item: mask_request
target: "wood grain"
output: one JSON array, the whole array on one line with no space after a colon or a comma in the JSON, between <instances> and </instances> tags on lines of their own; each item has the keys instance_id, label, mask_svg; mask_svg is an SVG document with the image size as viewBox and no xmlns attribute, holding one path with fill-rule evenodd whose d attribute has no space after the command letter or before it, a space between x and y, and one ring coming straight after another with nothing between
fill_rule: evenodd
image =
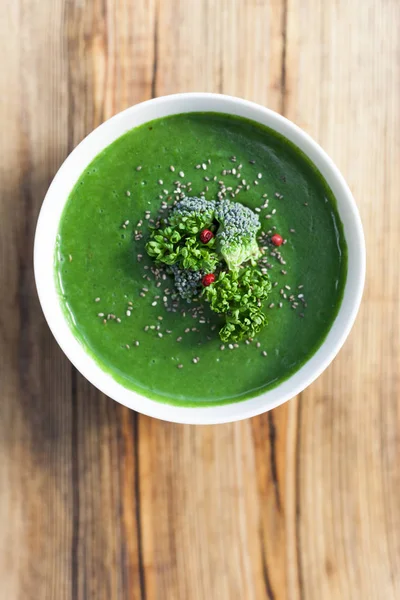
<instances>
[{"instance_id":1,"label":"wood grain","mask_svg":"<svg viewBox=\"0 0 400 600\"><path fill-rule=\"evenodd\" d=\"M0 138L0 288L3 292L0 319L0 592L8 600L205 600L395 600L400 597L400 359L399 262L396 255L400 224L398 193L400 186L400 3L394 0L33 0L3 0L0 39L3 61L0 77L2 134ZM32 270L32 245L36 218L47 187L65 156L91 129L123 108L152 96L191 90L222 92L246 97L278 110L309 132L331 155L350 184L361 211L368 247L368 274L363 306L352 334L332 366L299 397L268 414L241 423L198 428L158 422L125 409L98 392L74 370L58 348L42 316L36 296Z\"/></svg>"}]
</instances>

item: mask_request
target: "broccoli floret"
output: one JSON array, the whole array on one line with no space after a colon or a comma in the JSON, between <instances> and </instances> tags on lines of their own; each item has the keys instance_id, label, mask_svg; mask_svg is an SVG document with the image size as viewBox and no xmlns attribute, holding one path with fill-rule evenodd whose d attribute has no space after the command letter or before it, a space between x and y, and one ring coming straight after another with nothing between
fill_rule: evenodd
<instances>
[{"instance_id":1,"label":"broccoli floret","mask_svg":"<svg viewBox=\"0 0 400 600\"><path fill-rule=\"evenodd\" d=\"M171 270L174 277L174 283L177 291L182 298L189 300L194 296L198 295L202 288L201 282L204 272L202 271L191 271L193 270L179 268L177 265L172 265Z\"/></svg>"},{"instance_id":2,"label":"broccoli floret","mask_svg":"<svg viewBox=\"0 0 400 600\"><path fill-rule=\"evenodd\" d=\"M217 249L222 255L231 270L237 271L241 264L251 259L255 260L259 258L261 254L256 238L257 233L261 226L258 215L249 208L239 203L224 200L216 204L215 217L219 222L220 226L217 233Z\"/></svg>"},{"instance_id":3,"label":"broccoli floret","mask_svg":"<svg viewBox=\"0 0 400 600\"><path fill-rule=\"evenodd\" d=\"M169 217L169 221L170 225L190 234L195 234L202 230L203 228L211 226L214 219L215 207L216 203L213 201L208 201L203 198L195 197L186 197L179 201L173 208Z\"/></svg>"}]
</instances>

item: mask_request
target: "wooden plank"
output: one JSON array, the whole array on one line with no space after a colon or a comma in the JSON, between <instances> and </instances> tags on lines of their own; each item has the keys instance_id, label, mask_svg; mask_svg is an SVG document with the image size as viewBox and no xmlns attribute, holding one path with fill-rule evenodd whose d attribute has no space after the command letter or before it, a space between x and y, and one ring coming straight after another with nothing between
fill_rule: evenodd
<instances>
[{"instance_id":1,"label":"wooden plank","mask_svg":"<svg viewBox=\"0 0 400 600\"><path fill-rule=\"evenodd\" d=\"M54 2L51 10L40 8L34 13L32 3L16 2L3 5L0 37L4 61L1 72L2 120L1 151L0 250L0 286L3 298L3 309L0 316L0 470L1 489L0 512L2 531L0 546L1 593L8 598L31 598L55 594L61 599L70 598L70 551L71 525L67 515L73 502L69 486L71 445L68 429L71 419L68 384L69 364L58 349L41 315L34 287L32 269L32 244L37 212L46 189L65 152L60 143L60 130L66 123L66 107L63 103L63 70L60 60L62 36L61 27L61 2ZM61 85L49 89L48 82L60 77ZM40 28L46 31L39 48L37 42Z\"/></svg>"},{"instance_id":2,"label":"wooden plank","mask_svg":"<svg viewBox=\"0 0 400 600\"><path fill-rule=\"evenodd\" d=\"M72 555L72 597L78 599L92 598L108 600L124 598L147 598L142 553L138 440L139 442L138 415L116 404L93 388L72 369L71 403L72 413L71 435L74 451L71 464L74 495L72 518L73 526ZM142 0L132 3L116 0L111 2L67 2L65 6L65 27L68 33L67 44L69 92L69 144L71 149L91 130L104 120L130 105L148 98L152 95L155 28L155 5L152 1Z\"/></svg>"},{"instance_id":3,"label":"wooden plank","mask_svg":"<svg viewBox=\"0 0 400 600\"><path fill-rule=\"evenodd\" d=\"M59 0L38 3L31 0L5 1L0 44L6 59L0 72L2 120L0 179L0 289L5 290L0 315L0 521L0 578L4 597L20 600L39 599L224 599L333 600L351 598L392 600L400 596L400 546L397 533L400 523L399 430L399 282L397 262L389 259L388 248L396 248L400 217L397 207L400 154L398 33L400 6L396 0L375 1L271 0ZM246 97L280 111L311 133L333 157L350 183L361 209L370 250L366 295L356 327L337 360L301 397L266 415L242 423L198 428L161 423L135 414L100 394L73 370L56 345L41 314L34 287L31 266L35 219L47 186L66 154L94 127L120 109L155 95L194 90L224 92Z\"/></svg>"},{"instance_id":4,"label":"wooden plank","mask_svg":"<svg viewBox=\"0 0 400 600\"><path fill-rule=\"evenodd\" d=\"M158 424L148 419L141 419L144 430L141 440L142 454L149 457L163 455L164 460L148 467L159 487L165 485L165 493L155 494L144 488L144 497L152 497L151 512L144 521L145 565L154 555L154 540L157 540L158 567L155 574L156 581L153 598L160 597L161 591L168 597L202 599L209 593L216 598L264 598L279 588L284 598L286 584L285 495L277 511L274 489L285 487L286 469L290 473L290 465L286 465L286 428L288 409L283 407L272 424L272 417L263 416L250 422L199 429L165 425L164 443L157 452L145 453L147 439L157 438ZM279 110L281 101L281 62L284 50L282 29L284 14L282 3L227 1L216 3L210 0L202 3L193 2L161 3L158 20L158 35L157 76L153 86L158 95L182 91L208 91L235 94L255 100ZM155 529L151 514L155 511L167 528L162 535ZM277 428L272 459L269 437L271 428ZM183 552L176 551L188 547L194 539L197 551ZM172 450L176 447L183 447L183 454L179 461ZM169 505L171 493L175 499L173 503L179 512L179 519ZM211 486L210 497L204 497L203 486ZM178 552L177 562L171 562L171 544L174 554ZM181 498L180 486L192 493ZM271 544L271 527L277 546ZM166 524L179 522L175 528ZM150 478L146 479L150 486L154 485Z\"/></svg>"},{"instance_id":5,"label":"wooden plank","mask_svg":"<svg viewBox=\"0 0 400 600\"><path fill-rule=\"evenodd\" d=\"M400 593L400 547L396 533L400 527L399 426L399 337L400 333L398 265L390 259L389 249L395 247L400 227L398 204L400 149L398 30L400 22L399 2L326 2L322 0L288 0L286 114L318 140L338 164L351 187L360 208L365 229L368 251L367 283L360 315L348 342L327 372L304 393L300 402L298 471L299 493L298 543L300 547L301 584L303 597L331 599L342 598L398 598ZM378 235L385 232L385 242L380 244Z\"/></svg>"},{"instance_id":6,"label":"wooden plank","mask_svg":"<svg viewBox=\"0 0 400 600\"><path fill-rule=\"evenodd\" d=\"M136 417L100 394L78 377L55 343L42 316L34 287L32 268L32 251L35 222L41 202L53 175L68 152L88 132L111 114L149 96L151 90L153 22L151 2L135 2L135 7L114 3L104 7L100 2L21 2L6 2L1 41L4 56L9 56L1 70L3 121L1 179L0 288L7 291L0 320L1 351L0 468L1 489L0 512L2 525L0 571L2 594L8 598L25 599L36 598L122 598L140 594L140 566L138 560L135 511L137 463L134 459L132 436L136 426ZM130 53L126 49L133 38L136 42ZM126 56L123 62L116 61L120 54ZM133 70L133 61L141 65ZM129 28L125 18L129 12Z\"/></svg>"}]
</instances>

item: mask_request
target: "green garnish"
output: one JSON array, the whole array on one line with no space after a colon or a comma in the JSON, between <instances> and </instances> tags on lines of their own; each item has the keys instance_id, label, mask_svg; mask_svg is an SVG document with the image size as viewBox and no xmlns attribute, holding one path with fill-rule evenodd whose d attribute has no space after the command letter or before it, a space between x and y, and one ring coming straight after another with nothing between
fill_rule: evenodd
<instances>
[{"instance_id":1,"label":"green garnish","mask_svg":"<svg viewBox=\"0 0 400 600\"><path fill-rule=\"evenodd\" d=\"M247 337L254 337L267 322L262 306L271 288L269 277L257 268L257 259L261 256L256 237L261 226L257 214L247 207L239 203L226 200L216 202L194 197L181 199L172 208L169 214L160 227L153 230L146 245L147 252L157 263L167 265L174 276L176 289L179 295L189 301L202 291L202 296L209 304L211 310L225 317L225 323L218 334L223 342L235 342ZM204 233L207 233L207 243L203 243Z\"/></svg>"},{"instance_id":2,"label":"green garnish","mask_svg":"<svg viewBox=\"0 0 400 600\"><path fill-rule=\"evenodd\" d=\"M221 340L225 342L237 341L245 337L253 337L266 325L266 317L261 308L261 304L267 297L271 288L271 284L267 275L263 275L258 269L252 266L246 266L238 271L222 271L214 283L203 289L203 296L210 304L212 310L226 317L226 323L219 332Z\"/></svg>"},{"instance_id":3,"label":"green garnish","mask_svg":"<svg viewBox=\"0 0 400 600\"><path fill-rule=\"evenodd\" d=\"M146 247L147 253L158 262L168 265L179 264L182 268L196 271L214 271L221 257L214 251L215 237L206 246L200 242L198 234L203 229L212 225L215 213L215 203L199 198L184 198L171 211L166 223L166 227L153 230L151 238Z\"/></svg>"}]
</instances>

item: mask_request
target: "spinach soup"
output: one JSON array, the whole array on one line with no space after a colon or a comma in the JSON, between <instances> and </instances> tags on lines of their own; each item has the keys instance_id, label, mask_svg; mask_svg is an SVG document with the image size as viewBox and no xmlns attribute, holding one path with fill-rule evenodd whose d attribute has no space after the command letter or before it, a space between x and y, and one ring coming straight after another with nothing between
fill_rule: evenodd
<instances>
[{"instance_id":1,"label":"spinach soup","mask_svg":"<svg viewBox=\"0 0 400 600\"><path fill-rule=\"evenodd\" d=\"M272 130L245 119L217 113L186 113L158 119L131 130L103 150L82 173L67 201L59 226L55 262L55 274L64 313L76 337L104 371L126 387L152 399L183 406L215 405L243 400L266 391L291 376L316 352L330 329L340 307L347 274L347 248L334 196L322 175L296 146Z\"/></svg>"}]
</instances>

